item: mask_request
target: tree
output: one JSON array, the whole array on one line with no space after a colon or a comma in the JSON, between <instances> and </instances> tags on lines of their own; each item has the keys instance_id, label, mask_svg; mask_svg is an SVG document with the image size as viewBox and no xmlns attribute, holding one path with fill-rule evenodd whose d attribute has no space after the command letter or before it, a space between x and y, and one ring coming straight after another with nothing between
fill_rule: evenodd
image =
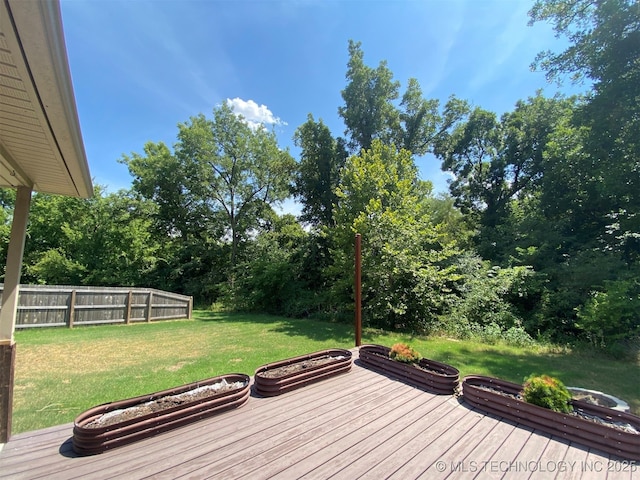
<instances>
[{"instance_id":1,"label":"tree","mask_svg":"<svg viewBox=\"0 0 640 480\"><path fill-rule=\"evenodd\" d=\"M156 266L158 245L152 239L149 213L150 205L130 197L124 192L105 194L101 186L95 186L93 198L81 199L37 193L33 197L28 228L28 240L25 247L25 281L38 283L113 286L138 286L146 284L147 276Z\"/></svg>"},{"instance_id":2,"label":"tree","mask_svg":"<svg viewBox=\"0 0 640 480\"><path fill-rule=\"evenodd\" d=\"M441 227L430 220L430 206L426 200L431 196L431 183L418 180L416 167L409 152L385 145L375 139L370 149L348 159L337 194L339 200L335 210L336 226L331 232L335 264L330 268L335 277L334 292L344 306L348 302L353 281L352 271L354 233L361 233L363 237L363 317L369 324L386 328L397 328L409 331L426 331L433 325L437 316L446 310L454 270L452 259L457 252L455 243Z\"/></svg>"},{"instance_id":3,"label":"tree","mask_svg":"<svg viewBox=\"0 0 640 480\"><path fill-rule=\"evenodd\" d=\"M125 154L119 161L126 164L133 178L131 191L137 196L153 202L157 207L153 214L154 223L160 239L164 238L179 237L183 241L188 241L192 238L202 240L203 235L215 231L214 219L210 208L205 199L199 196L194 164L174 155L164 143L147 142L144 146L144 155L133 153L129 156Z\"/></svg>"},{"instance_id":4,"label":"tree","mask_svg":"<svg viewBox=\"0 0 640 480\"><path fill-rule=\"evenodd\" d=\"M333 206L337 201L335 191L340 179L340 172L347 158L347 152L342 138L334 139L328 127L320 120L316 122L310 113L307 121L296 130L294 137L295 144L302 149L300 162L295 176L293 192L302 201L303 205L301 220L316 226L320 225L329 226L333 224Z\"/></svg>"},{"instance_id":5,"label":"tree","mask_svg":"<svg viewBox=\"0 0 640 480\"><path fill-rule=\"evenodd\" d=\"M137 198L151 203L155 207L148 212L152 225L153 241L158 244L158 261L155 268L147 277L150 285L160 289L191 295L204 304L211 304L219 294L216 285L227 280L224 272L228 271L229 254L225 244L221 242L226 230L223 219L216 215L207 198L202 195L195 163L177 156L163 143L148 142L144 147L144 154L133 153L129 156L123 156L121 162L126 164L133 178L131 193ZM221 265L221 269L212 269L210 265Z\"/></svg>"},{"instance_id":6,"label":"tree","mask_svg":"<svg viewBox=\"0 0 640 480\"><path fill-rule=\"evenodd\" d=\"M602 187L592 203L596 203L598 212L611 220L598 233L603 244L625 256L627 262L635 263L640 257L640 216L636 214L640 207L640 10L635 0L538 0L530 11L530 24L540 21L551 22L557 35L567 37L570 45L561 53L541 52L532 67L546 70L549 80L561 80L563 76L570 75L573 81L588 80L593 83L585 101L576 112L573 123L575 127L584 128L582 149L590 161L582 163L589 171L576 172L579 176L597 178Z\"/></svg>"},{"instance_id":7,"label":"tree","mask_svg":"<svg viewBox=\"0 0 640 480\"><path fill-rule=\"evenodd\" d=\"M208 119L202 114L192 118L187 122L179 125L178 142L176 146L176 157L188 167L188 172L193 175L192 194L206 202L214 213L224 218L231 243L230 263L232 270L236 263L239 243L242 239L258 226L258 220L266 209L270 209L271 205L284 199L289 195L291 178L296 163L287 151L279 149L274 132L269 132L262 126L253 129L241 116L235 114L228 105L224 104L213 111L213 119Z\"/></svg>"},{"instance_id":8,"label":"tree","mask_svg":"<svg viewBox=\"0 0 640 480\"><path fill-rule=\"evenodd\" d=\"M424 99L419 83L415 78L411 78L399 104L395 103L399 96L400 83L394 80L386 61L381 61L375 70L365 64L361 43L349 40L349 59L346 77L348 82L346 87L342 92L344 106L339 107L338 111L346 126L345 134L349 137L349 146L356 154L361 149L369 149L374 139L378 139L388 145L395 145L398 150L404 149L419 157L430 151L436 138L455 124L468 110L468 104L454 96L450 97L441 114L439 101L435 99Z\"/></svg>"},{"instance_id":9,"label":"tree","mask_svg":"<svg viewBox=\"0 0 640 480\"><path fill-rule=\"evenodd\" d=\"M361 43L350 40L348 48L349 52L349 59L346 77L349 82L341 94L345 104L337 110L343 119L346 127L345 134L349 136L349 145L353 150L366 149L370 148L374 139L379 139L384 143L392 143L397 136L400 121L398 111L392 102L398 98L399 82L393 80L393 73L388 69L386 61L381 61L376 69L364 65L364 53L361 48Z\"/></svg>"},{"instance_id":10,"label":"tree","mask_svg":"<svg viewBox=\"0 0 640 480\"><path fill-rule=\"evenodd\" d=\"M309 235L296 220L293 215L288 214L281 217L275 217L269 229L261 232L247 248L246 256L238 267L241 272L235 285L235 307L240 310L262 312L273 314L300 317L309 315L313 309L312 295L316 294L309 286L306 280L306 273L304 258L309 245Z\"/></svg>"},{"instance_id":11,"label":"tree","mask_svg":"<svg viewBox=\"0 0 640 480\"><path fill-rule=\"evenodd\" d=\"M440 111L440 102L436 99L424 99L419 83L416 79L410 78L407 88L402 98L399 111L400 127L396 141L397 146L411 152L418 157L432 151L433 145L437 139L455 125L470 110L467 102L459 99L453 95L447 101L441 114Z\"/></svg>"},{"instance_id":12,"label":"tree","mask_svg":"<svg viewBox=\"0 0 640 480\"><path fill-rule=\"evenodd\" d=\"M564 120L570 118L575 100L559 98L547 99L538 94L534 97L516 103L515 111L504 114L499 121L492 112L477 108L470 113L465 121L460 122L449 132L442 133L436 143L435 155L442 160L442 169L451 172L454 177L450 184L450 191L456 200L456 205L479 226L478 245L482 256L494 260L503 260L512 246L504 240L514 234L503 230L508 222L514 202L536 194L548 167L544 160L544 151L555 129Z\"/></svg>"}]
</instances>

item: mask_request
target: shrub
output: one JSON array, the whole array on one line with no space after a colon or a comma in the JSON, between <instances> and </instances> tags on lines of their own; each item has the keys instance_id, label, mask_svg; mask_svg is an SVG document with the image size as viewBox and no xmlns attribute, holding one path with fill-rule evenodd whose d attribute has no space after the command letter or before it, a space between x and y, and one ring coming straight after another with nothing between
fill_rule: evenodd
<instances>
[{"instance_id":1,"label":"shrub","mask_svg":"<svg viewBox=\"0 0 640 480\"><path fill-rule=\"evenodd\" d=\"M420 354L412 348L405 344L401 343L397 343L392 346L389 355L393 359L405 363L413 364L419 362L422 358Z\"/></svg>"},{"instance_id":2,"label":"shrub","mask_svg":"<svg viewBox=\"0 0 640 480\"><path fill-rule=\"evenodd\" d=\"M604 292L593 292L591 298L582 306L577 309L578 322L577 327L584 331L591 342L600 347L606 347L620 341L636 339L640 334L640 283L639 279L626 279L628 280L604 281Z\"/></svg>"},{"instance_id":3,"label":"shrub","mask_svg":"<svg viewBox=\"0 0 640 480\"><path fill-rule=\"evenodd\" d=\"M523 399L527 402L533 404L559 412L566 413L570 413L573 409L570 404L571 394L560 380L546 375L530 375L525 381L522 393Z\"/></svg>"},{"instance_id":4,"label":"shrub","mask_svg":"<svg viewBox=\"0 0 640 480\"><path fill-rule=\"evenodd\" d=\"M521 325L522 320L518 315L518 310L510 300L522 302L528 297L527 282L535 275L530 267L501 268L490 264L473 254L465 254L458 259L457 268L461 276L457 288L457 296L453 304L450 316L457 319L464 318L470 323L486 326L494 324L498 326L500 330L507 330L512 327ZM490 327L490 334L493 327Z\"/></svg>"}]
</instances>

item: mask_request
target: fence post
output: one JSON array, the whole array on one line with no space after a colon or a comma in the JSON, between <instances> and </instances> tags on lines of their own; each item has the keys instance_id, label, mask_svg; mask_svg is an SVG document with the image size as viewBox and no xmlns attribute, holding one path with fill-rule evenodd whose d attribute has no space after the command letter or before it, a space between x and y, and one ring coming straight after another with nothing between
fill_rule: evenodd
<instances>
[{"instance_id":1,"label":"fence post","mask_svg":"<svg viewBox=\"0 0 640 480\"><path fill-rule=\"evenodd\" d=\"M133 295L133 292L130 290L128 293L127 303L125 317L125 324L130 324L131 311Z\"/></svg>"},{"instance_id":2,"label":"fence post","mask_svg":"<svg viewBox=\"0 0 640 480\"><path fill-rule=\"evenodd\" d=\"M67 324L69 329L74 327L75 306L76 302L76 291L74 288L71 292L69 310L69 314Z\"/></svg>"},{"instance_id":3,"label":"fence post","mask_svg":"<svg viewBox=\"0 0 640 480\"><path fill-rule=\"evenodd\" d=\"M149 291L148 301L147 308L147 323L151 322L152 312L153 296L153 292Z\"/></svg>"},{"instance_id":4,"label":"fence post","mask_svg":"<svg viewBox=\"0 0 640 480\"><path fill-rule=\"evenodd\" d=\"M189 297L188 308L188 315L187 319L192 319L193 303L193 297L191 296Z\"/></svg>"}]
</instances>

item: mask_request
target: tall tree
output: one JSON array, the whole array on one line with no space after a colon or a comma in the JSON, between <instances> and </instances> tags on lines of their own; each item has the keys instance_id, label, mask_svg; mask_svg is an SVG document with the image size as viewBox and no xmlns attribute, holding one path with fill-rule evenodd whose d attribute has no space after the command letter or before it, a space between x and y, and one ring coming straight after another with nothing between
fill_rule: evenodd
<instances>
[{"instance_id":1,"label":"tall tree","mask_svg":"<svg viewBox=\"0 0 640 480\"><path fill-rule=\"evenodd\" d=\"M586 79L593 84L585 102L574 116L574 126L587 129L582 131L584 155L590 158L581 164L588 170L575 173L582 178L598 178L601 185L591 203L601 214L609 218L606 229L599 229L600 240L607 246L620 252L631 262L637 262L640 257L640 215L635 214L640 210L640 9L636 0L538 0L530 11L530 22L547 21L552 24L557 35L568 38L569 47L559 53L548 51L539 54L532 67L546 70L549 79L560 80L568 74L575 81Z\"/></svg>"},{"instance_id":2,"label":"tall tree","mask_svg":"<svg viewBox=\"0 0 640 480\"><path fill-rule=\"evenodd\" d=\"M434 143L460 120L470 110L467 102L459 99L453 95L449 98L441 112L439 99L424 99L418 80L410 78L407 88L402 98L399 108L400 127L397 133L396 145L411 152L418 157L432 151Z\"/></svg>"},{"instance_id":3,"label":"tall tree","mask_svg":"<svg viewBox=\"0 0 640 480\"><path fill-rule=\"evenodd\" d=\"M365 65L361 43L349 40L349 61L346 75L347 85L341 94L345 104L337 109L346 126L345 134L349 137L348 146L357 154L362 149L368 150L376 138L388 145L394 144L398 150L404 149L420 157L431 150L433 142L443 133L454 125L468 110L468 104L454 96L450 97L441 112L439 99L425 99L418 81L414 78L410 78L405 92L398 104L400 83L394 80L386 61L381 61L376 69Z\"/></svg>"},{"instance_id":4,"label":"tall tree","mask_svg":"<svg viewBox=\"0 0 640 480\"><path fill-rule=\"evenodd\" d=\"M456 200L456 204L479 225L478 243L482 255L493 260L501 260L509 255L505 241L508 237L502 227L511 215L512 202L530 195L535 195L545 172L544 152L553 132L560 123L571 116L574 100L558 98L548 99L539 95L517 103L514 111L504 114L499 121L493 113L477 108L472 111L464 122L460 122L452 131L442 134L436 144L435 153L442 161L443 170L450 171L454 177L450 184L450 191Z\"/></svg>"},{"instance_id":5,"label":"tall tree","mask_svg":"<svg viewBox=\"0 0 640 480\"><path fill-rule=\"evenodd\" d=\"M348 156L343 139L334 139L328 127L320 119L317 123L310 113L307 121L296 130L294 137L295 144L302 149L300 162L295 176L293 192L302 201L303 207L301 220L314 225L330 226L333 222L333 206L337 201L335 191L340 179L340 172Z\"/></svg>"},{"instance_id":6,"label":"tall tree","mask_svg":"<svg viewBox=\"0 0 640 480\"><path fill-rule=\"evenodd\" d=\"M398 98L399 82L393 80L393 75L387 66L386 61L381 61L377 68L373 69L364 63L364 53L361 47L361 43L350 40L348 48L349 52L349 60L346 76L348 83L342 93L342 97L345 103L338 109L339 115L343 118L346 128L345 133L349 138L349 146L356 151L370 148L374 139L379 139L384 143L392 143L396 138L400 125L399 112L392 102Z\"/></svg>"},{"instance_id":7,"label":"tall tree","mask_svg":"<svg viewBox=\"0 0 640 480\"><path fill-rule=\"evenodd\" d=\"M179 237L184 242L194 238L201 240L203 235L214 230L211 210L205 199L197 195L198 191L196 183L198 180L194 173L194 165L174 155L164 143L147 142L144 146L144 154L133 153L122 157L119 161L126 164L132 177L132 192L141 198L151 201L158 207L153 214L154 224L161 238Z\"/></svg>"},{"instance_id":8,"label":"tall tree","mask_svg":"<svg viewBox=\"0 0 640 480\"><path fill-rule=\"evenodd\" d=\"M431 184L420 180L410 152L386 145L375 139L370 149L348 159L337 194L339 199L336 209L336 227L330 232L335 248L334 253L335 263L331 269L336 278L334 292L345 304L353 283L352 270L353 235L360 232L363 237L363 317L369 324L389 328L398 328L410 331L426 331L446 308L448 299L445 292L450 290L453 273L452 258L457 252L455 240L430 218L431 206L427 200L431 197Z\"/></svg>"},{"instance_id":9,"label":"tall tree","mask_svg":"<svg viewBox=\"0 0 640 480\"><path fill-rule=\"evenodd\" d=\"M236 264L239 242L256 227L264 211L289 196L292 173L296 163L288 152L279 148L274 133L261 126L253 128L240 115L236 115L228 105L224 104L213 111L213 119L208 119L202 114L192 118L187 122L179 125L178 141L176 145L176 155L190 170L197 182L193 182L194 194L208 203L213 211L225 219L228 234L231 240L230 262L232 269Z\"/></svg>"}]
</instances>

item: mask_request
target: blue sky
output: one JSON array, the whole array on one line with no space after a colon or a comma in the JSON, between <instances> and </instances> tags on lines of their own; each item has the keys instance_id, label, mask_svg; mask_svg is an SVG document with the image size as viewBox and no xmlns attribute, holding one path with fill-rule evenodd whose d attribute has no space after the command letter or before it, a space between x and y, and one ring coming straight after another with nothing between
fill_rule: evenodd
<instances>
[{"instance_id":1,"label":"blue sky","mask_svg":"<svg viewBox=\"0 0 640 480\"><path fill-rule=\"evenodd\" d=\"M527 25L527 13L533 2L521 0L299 0L226 1L214 0L60 0L68 54L86 153L95 184L105 185L111 191L130 187L131 178L125 165L116 162L124 153L141 152L147 140L174 145L178 124L201 112L209 116L214 106L230 100L245 117L272 123L281 147L289 147L294 157L299 153L291 141L296 128L305 122L308 113L324 120L336 137L344 134L344 126L336 110L342 105L341 90L345 88L348 39L361 41L366 63L374 68L383 59L401 85L401 95L411 77L417 78L426 97L445 101L452 94L499 114L512 110L516 101L533 95L541 87L549 97L559 91L556 85L547 83L542 72L531 72L529 67L537 52L545 49L560 50L563 46L547 24ZM417 160L422 178L433 182L437 191L446 191L446 177L433 157Z\"/></svg>"}]
</instances>

